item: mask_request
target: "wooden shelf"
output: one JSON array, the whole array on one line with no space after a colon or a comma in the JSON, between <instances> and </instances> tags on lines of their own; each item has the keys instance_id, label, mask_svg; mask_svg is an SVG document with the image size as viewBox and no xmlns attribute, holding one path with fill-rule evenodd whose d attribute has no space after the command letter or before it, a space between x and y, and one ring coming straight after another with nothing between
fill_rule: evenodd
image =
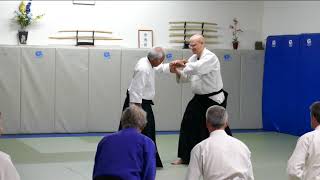
<instances>
[{"instance_id":1,"label":"wooden shelf","mask_svg":"<svg viewBox=\"0 0 320 180\"><path fill-rule=\"evenodd\" d=\"M171 25L170 28L181 28L186 29L199 28L203 28L201 27L197 25L198 26L192 25L194 26L186 25L187 26L179 25L180 26L175 25ZM207 27L206 25L206 29L217 29L218 27L217 26L213 26Z\"/></svg>"},{"instance_id":2,"label":"wooden shelf","mask_svg":"<svg viewBox=\"0 0 320 180\"><path fill-rule=\"evenodd\" d=\"M190 34L176 33L170 33L169 36L172 37L182 37L187 36L185 37L190 37L194 34ZM218 38L218 35L212 35L204 34L202 35L206 38Z\"/></svg>"},{"instance_id":3,"label":"wooden shelf","mask_svg":"<svg viewBox=\"0 0 320 180\"><path fill-rule=\"evenodd\" d=\"M188 48L189 46L189 39L192 35L197 34L201 34L205 38L205 42L208 44L214 44L218 43L217 41L209 40L207 39L217 39L219 35L212 34L210 33L214 33L218 32L218 28L216 23L205 22L189 21L175 21L173 22L169 22L170 27L169 30L170 32L169 37L176 37L176 39L172 39L171 38L170 43L183 43L183 48Z\"/></svg>"},{"instance_id":4,"label":"wooden shelf","mask_svg":"<svg viewBox=\"0 0 320 180\"><path fill-rule=\"evenodd\" d=\"M77 39L77 37L75 36L52 36L48 38L52 39ZM119 38L104 37L96 36L95 36L94 35L94 40L123 40ZM93 37L91 36L78 36L78 39L81 40L93 40Z\"/></svg>"},{"instance_id":5,"label":"wooden shelf","mask_svg":"<svg viewBox=\"0 0 320 180\"><path fill-rule=\"evenodd\" d=\"M57 32L88 32L103 33L112 34L112 32L108 31L93 30L62 30Z\"/></svg>"},{"instance_id":6,"label":"wooden shelf","mask_svg":"<svg viewBox=\"0 0 320 180\"><path fill-rule=\"evenodd\" d=\"M72 39L76 40L76 45L89 45L94 46L94 42L97 40L123 40L120 38L116 38L103 36L102 37L100 33L107 34L112 34L112 32L110 31L92 30L60 30L59 33L67 33L72 32L70 33L75 33L75 36L50 36L49 39L54 39L61 40ZM84 33L86 34L91 33L91 35L78 35ZM98 37L97 34L100 34ZM86 40L88 41L85 41Z\"/></svg>"},{"instance_id":7,"label":"wooden shelf","mask_svg":"<svg viewBox=\"0 0 320 180\"><path fill-rule=\"evenodd\" d=\"M173 31L179 30L194 31L200 31L213 32L217 32L217 30L210 29L200 28L171 28L168 30Z\"/></svg>"},{"instance_id":8,"label":"wooden shelf","mask_svg":"<svg viewBox=\"0 0 320 180\"><path fill-rule=\"evenodd\" d=\"M211 25L215 25L215 26L219 24L207 22L203 22L189 21L175 21L173 22L169 22L169 24L185 24L183 23L192 24L200 24Z\"/></svg>"}]
</instances>

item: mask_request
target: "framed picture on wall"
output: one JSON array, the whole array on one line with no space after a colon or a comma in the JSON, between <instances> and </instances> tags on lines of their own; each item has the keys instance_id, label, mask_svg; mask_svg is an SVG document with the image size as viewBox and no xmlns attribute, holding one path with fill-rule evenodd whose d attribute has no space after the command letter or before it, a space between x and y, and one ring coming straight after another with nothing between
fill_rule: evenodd
<instances>
[{"instance_id":1,"label":"framed picture on wall","mask_svg":"<svg viewBox=\"0 0 320 180\"><path fill-rule=\"evenodd\" d=\"M73 4L78 5L95 5L95 0L73 0Z\"/></svg>"},{"instance_id":2,"label":"framed picture on wall","mask_svg":"<svg viewBox=\"0 0 320 180\"><path fill-rule=\"evenodd\" d=\"M151 30L138 30L138 47L141 48L152 48L153 46L153 31Z\"/></svg>"}]
</instances>

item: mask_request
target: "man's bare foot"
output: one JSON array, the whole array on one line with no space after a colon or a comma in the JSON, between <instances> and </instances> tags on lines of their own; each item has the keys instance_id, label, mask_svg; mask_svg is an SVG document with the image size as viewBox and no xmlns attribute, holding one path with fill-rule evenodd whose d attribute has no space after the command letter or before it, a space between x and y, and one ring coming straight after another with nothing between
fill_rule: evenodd
<instances>
[{"instance_id":1,"label":"man's bare foot","mask_svg":"<svg viewBox=\"0 0 320 180\"><path fill-rule=\"evenodd\" d=\"M178 159L170 163L173 165L179 165L183 164L183 160L182 159Z\"/></svg>"}]
</instances>

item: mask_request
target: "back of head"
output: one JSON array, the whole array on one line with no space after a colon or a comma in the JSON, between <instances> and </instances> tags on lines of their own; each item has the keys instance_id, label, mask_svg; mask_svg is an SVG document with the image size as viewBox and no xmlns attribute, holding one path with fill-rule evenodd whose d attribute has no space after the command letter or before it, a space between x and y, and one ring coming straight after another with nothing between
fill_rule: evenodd
<instances>
[{"instance_id":1,"label":"back of head","mask_svg":"<svg viewBox=\"0 0 320 180\"><path fill-rule=\"evenodd\" d=\"M206 119L207 123L208 123L215 129L219 129L223 128L226 124L228 120L228 114L225 108L221 106L215 105L208 108L206 114Z\"/></svg>"},{"instance_id":2,"label":"back of head","mask_svg":"<svg viewBox=\"0 0 320 180\"><path fill-rule=\"evenodd\" d=\"M310 107L311 114L314 118L315 116L316 121L320 124L320 101L317 101L313 103Z\"/></svg>"},{"instance_id":3,"label":"back of head","mask_svg":"<svg viewBox=\"0 0 320 180\"><path fill-rule=\"evenodd\" d=\"M165 57L165 53L163 48L159 46L158 46L151 48L148 52L147 57L150 61L159 60Z\"/></svg>"},{"instance_id":4,"label":"back of head","mask_svg":"<svg viewBox=\"0 0 320 180\"><path fill-rule=\"evenodd\" d=\"M121 126L124 128L134 128L142 130L145 126L147 122L146 117L146 113L143 109L136 105L131 105L125 109L122 114L121 121Z\"/></svg>"}]
</instances>

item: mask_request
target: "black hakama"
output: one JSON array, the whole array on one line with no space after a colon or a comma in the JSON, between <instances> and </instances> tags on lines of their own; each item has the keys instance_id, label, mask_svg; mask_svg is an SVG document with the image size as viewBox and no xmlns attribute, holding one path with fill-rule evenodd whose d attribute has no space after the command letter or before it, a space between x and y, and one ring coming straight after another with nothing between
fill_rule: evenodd
<instances>
[{"instance_id":1,"label":"black hakama","mask_svg":"<svg viewBox=\"0 0 320 180\"><path fill-rule=\"evenodd\" d=\"M203 140L209 137L209 132L206 126L206 112L208 108L214 105L218 105L226 108L227 103L227 99L228 93L224 91L220 90L221 91L203 95L199 95L195 94L188 104L185 111L181 124L180 130L178 150L178 157L181 158L184 164L188 164L190 160L190 155L192 148ZM219 93L224 92L225 100L220 104L216 102L209 98L209 97ZM231 129L227 126L225 130L228 135L232 136Z\"/></svg>"}]
</instances>

